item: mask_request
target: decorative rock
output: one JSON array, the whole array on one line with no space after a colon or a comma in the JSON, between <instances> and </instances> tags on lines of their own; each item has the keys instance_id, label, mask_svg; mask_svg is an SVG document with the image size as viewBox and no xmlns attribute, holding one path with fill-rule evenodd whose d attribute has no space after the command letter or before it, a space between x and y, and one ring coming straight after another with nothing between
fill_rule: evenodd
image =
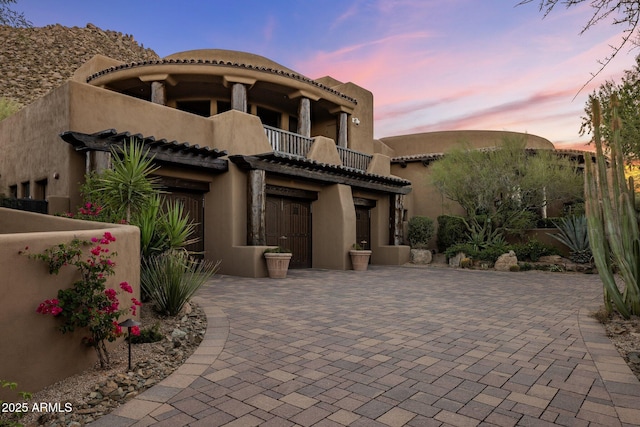
<instances>
[{"instance_id":1,"label":"decorative rock","mask_svg":"<svg viewBox=\"0 0 640 427\"><path fill-rule=\"evenodd\" d=\"M423 265L432 263L432 252L427 249L410 249L410 262L414 264L418 264Z\"/></svg>"},{"instance_id":2,"label":"decorative rock","mask_svg":"<svg viewBox=\"0 0 640 427\"><path fill-rule=\"evenodd\" d=\"M185 337L186 337L187 333L181 330L176 328L177 329L174 329L171 335L172 338L176 339L181 339Z\"/></svg>"},{"instance_id":3,"label":"decorative rock","mask_svg":"<svg viewBox=\"0 0 640 427\"><path fill-rule=\"evenodd\" d=\"M510 271L511 267L518 264L517 256L514 251L510 251L507 253L499 256L494 265L495 270L500 271Z\"/></svg>"},{"instance_id":4,"label":"decorative rock","mask_svg":"<svg viewBox=\"0 0 640 427\"><path fill-rule=\"evenodd\" d=\"M466 256L463 252L459 252L458 254L453 257L452 256L449 260L449 266L452 267L456 268L460 267L460 263L462 259L466 258Z\"/></svg>"}]
</instances>

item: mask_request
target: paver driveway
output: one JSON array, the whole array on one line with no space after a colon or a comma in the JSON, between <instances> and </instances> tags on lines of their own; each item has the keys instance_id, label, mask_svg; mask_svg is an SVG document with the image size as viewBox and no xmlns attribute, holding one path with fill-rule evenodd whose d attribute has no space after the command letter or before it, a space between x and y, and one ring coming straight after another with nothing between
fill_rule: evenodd
<instances>
[{"instance_id":1,"label":"paver driveway","mask_svg":"<svg viewBox=\"0 0 640 427\"><path fill-rule=\"evenodd\" d=\"M198 300L209 316L209 329L200 349L176 373L93 425L242 426L266 425L339 426L441 426L640 425L640 384L605 336L602 327L587 315L601 303L601 283L596 275L533 272L509 273L431 268L375 267L366 272L311 270L293 270L285 280L219 277L199 293Z\"/></svg>"}]
</instances>

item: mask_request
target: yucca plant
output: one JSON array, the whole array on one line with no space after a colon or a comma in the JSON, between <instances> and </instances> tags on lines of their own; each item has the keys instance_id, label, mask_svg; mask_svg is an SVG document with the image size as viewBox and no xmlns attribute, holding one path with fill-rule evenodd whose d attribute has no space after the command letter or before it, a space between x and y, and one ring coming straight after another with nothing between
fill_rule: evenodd
<instances>
[{"instance_id":1,"label":"yucca plant","mask_svg":"<svg viewBox=\"0 0 640 427\"><path fill-rule=\"evenodd\" d=\"M550 236L567 246L570 252L569 257L573 262L581 264L589 263L592 257L592 254L589 243L587 220L585 215L578 215L580 216L563 217L559 223L554 222L560 233L554 234L546 233Z\"/></svg>"},{"instance_id":2,"label":"yucca plant","mask_svg":"<svg viewBox=\"0 0 640 427\"><path fill-rule=\"evenodd\" d=\"M595 263L602 281L605 308L609 313L613 307L625 318L640 314L640 238L637 213L633 205L633 187L629 188L624 175L624 163L621 150L620 132L621 124L617 111L617 98L612 94L612 121L611 125L612 137L609 142L610 154L610 168L607 167L607 160L604 156L602 138L600 132L600 106L597 100L592 101L592 119L594 127L594 139L596 150L596 165L589 160L585 161L585 185L586 207L589 239ZM624 285L623 290L618 287L614 273L614 264Z\"/></svg>"},{"instance_id":3,"label":"yucca plant","mask_svg":"<svg viewBox=\"0 0 640 427\"><path fill-rule=\"evenodd\" d=\"M106 170L97 178L89 196L96 195L107 205L118 211L127 222L131 222L133 216L140 212L148 202L150 198L157 194L157 180L150 175L159 168L153 165L153 158L149 156L149 151L144 149L133 138L121 148L111 148L113 168Z\"/></svg>"},{"instance_id":4,"label":"yucca plant","mask_svg":"<svg viewBox=\"0 0 640 427\"><path fill-rule=\"evenodd\" d=\"M139 226L141 239L141 253L143 260L171 249L183 248L199 240L191 237L194 233L196 224L192 222L184 211L184 205L178 200L162 202L161 195L157 194L150 198L148 203L133 220L133 225Z\"/></svg>"},{"instance_id":5,"label":"yucca plant","mask_svg":"<svg viewBox=\"0 0 640 427\"><path fill-rule=\"evenodd\" d=\"M159 313L174 316L181 311L185 303L189 301L195 292L217 272L220 262L198 261L189 256L186 250L180 250L169 250L159 255L151 257L147 262L141 273L141 288L153 301L156 309Z\"/></svg>"}]
</instances>

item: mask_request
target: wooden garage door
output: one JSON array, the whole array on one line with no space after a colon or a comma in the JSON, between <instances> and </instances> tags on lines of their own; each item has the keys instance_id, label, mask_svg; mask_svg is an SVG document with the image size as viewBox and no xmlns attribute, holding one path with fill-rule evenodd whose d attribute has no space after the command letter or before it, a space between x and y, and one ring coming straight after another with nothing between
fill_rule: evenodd
<instances>
[{"instance_id":1,"label":"wooden garage door","mask_svg":"<svg viewBox=\"0 0 640 427\"><path fill-rule=\"evenodd\" d=\"M311 203L306 200L293 199L274 196L267 196L266 205L266 243L270 246L282 246L291 250L293 255L289 268L311 268L312 264L311 251Z\"/></svg>"}]
</instances>

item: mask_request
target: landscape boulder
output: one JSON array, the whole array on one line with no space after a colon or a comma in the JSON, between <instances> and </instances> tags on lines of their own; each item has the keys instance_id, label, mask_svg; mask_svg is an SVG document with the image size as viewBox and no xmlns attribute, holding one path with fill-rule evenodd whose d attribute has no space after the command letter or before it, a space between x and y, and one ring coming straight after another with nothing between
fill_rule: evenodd
<instances>
[{"instance_id":1,"label":"landscape boulder","mask_svg":"<svg viewBox=\"0 0 640 427\"><path fill-rule=\"evenodd\" d=\"M510 271L511 267L518 265L518 260L516 255L514 251L508 251L510 252L500 255L494 265L495 270L500 271Z\"/></svg>"}]
</instances>

